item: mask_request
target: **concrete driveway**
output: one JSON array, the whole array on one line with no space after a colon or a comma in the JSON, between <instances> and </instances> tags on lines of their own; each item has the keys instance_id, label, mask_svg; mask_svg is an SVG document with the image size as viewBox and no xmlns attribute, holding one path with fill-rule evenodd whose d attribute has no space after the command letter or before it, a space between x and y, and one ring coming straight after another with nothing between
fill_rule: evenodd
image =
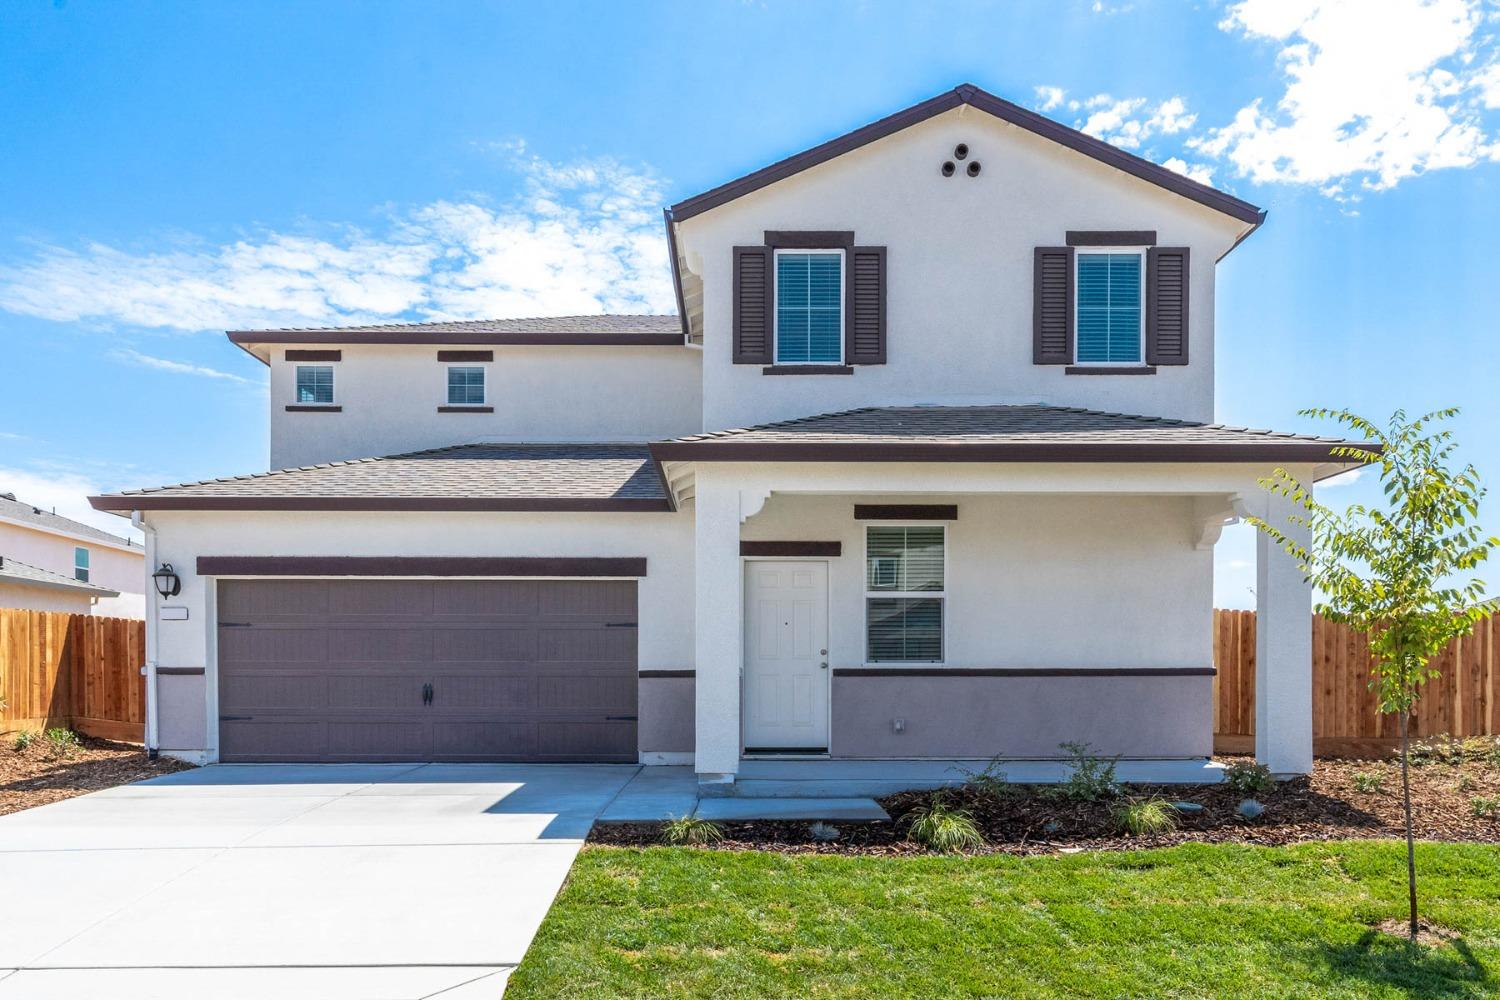
<instances>
[{"instance_id":1,"label":"concrete driveway","mask_svg":"<svg viewBox=\"0 0 1500 1000\"><path fill-rule=\"evenodd\" d=\"M0 881L8 904L0 944L0 999L102 996L115 1000L354 998L380 1000L499 998L509 971L520 961L593 822L640 769L632 765L433 765L222 765L171 775L0 817Z\"/></svg>"}]
</instances>

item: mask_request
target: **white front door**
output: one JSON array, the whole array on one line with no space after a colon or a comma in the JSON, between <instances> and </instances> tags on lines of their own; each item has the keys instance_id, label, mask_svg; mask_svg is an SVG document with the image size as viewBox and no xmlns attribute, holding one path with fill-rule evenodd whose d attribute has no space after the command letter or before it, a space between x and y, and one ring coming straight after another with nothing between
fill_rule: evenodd
<instances>
[{"instance_id":1,"label":"white front door","mask_svg":"<svg viewBox=\"0 0 1500 1000\"><path fill-rule=\"evenodd\" d=\"M744 687L744 745L747 750L825 751L828 745L829 674L828 663L828 571L826 562L753 561L746 564L746 637Z\"/></svg>"}]
</instances>

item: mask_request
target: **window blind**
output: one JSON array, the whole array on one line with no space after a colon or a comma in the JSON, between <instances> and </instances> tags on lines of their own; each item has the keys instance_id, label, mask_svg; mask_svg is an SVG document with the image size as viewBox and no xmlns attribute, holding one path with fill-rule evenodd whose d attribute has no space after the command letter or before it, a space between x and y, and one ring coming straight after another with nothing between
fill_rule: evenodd
<instances>
[{"instance_id":1,"label":"window blind","mask_svg":"<svg viewBox=\"0 0 1500 1000\"><path fill-rule=\"evenodd\" d=\"M448 406L481 405L485 403L484 380L484 369L480 367L449 367L448 372Z\"/></svg>"},{"instance_id":2,"label":"window blind","mask_svg":"<svg viewBox=\"0 0 1500 1000\"><path fill-rule=\"evenodd\" d=\"M1140 253L1078 253L1077 258L1076 295L1076 358L1078 363L1137 363L1141 362L1142 267Z\"/></svg>"},{"instance_id":3,"label":"window blind","mask_svg":"<svg viewBox=\"0 0 1500 1000\"><path fill-rule=\"evenodd\" d=\"M943 597L945 586L944 526L873 526L866 528L867 592L867 662L941 662L943 658Z\"/></svg>"},{"instance_id":4,"label":"window blind","mask_svg":"<svg viewBox=\"0 0 1500 1000\"><path fill-rule=\"evenodd\" d=\"M842 358L842 255L838 253L782 253L776 256L776 361L790 363L812 362L837 364Z\"/></svg>"}]
</instances>

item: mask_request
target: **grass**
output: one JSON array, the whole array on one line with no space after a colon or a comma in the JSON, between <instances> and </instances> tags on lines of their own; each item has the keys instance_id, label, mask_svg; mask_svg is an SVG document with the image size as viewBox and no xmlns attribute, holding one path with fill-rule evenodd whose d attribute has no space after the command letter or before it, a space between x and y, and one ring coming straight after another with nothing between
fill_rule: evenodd
<instances>
[{"instance_id":1,"label":"grass","mask_svg":"<svg viewBox=\"0 0 1500 1000\"><path fill-rule=\"evenodd\" d=\"M693 816L684 816L668 820L662 827L662 841L670 845L706 845L715 843L723 839L723 832L721 827L713 821Z\"/></svg>"},{"instance_id":2,"label":"grass","mask_svg":"<svg viewBox=\"0 0 1500 1000\"><path fill-rule=\"evenodd\" d=\"M1453 944L1420 950L1370 930L1371 925L1405 912L1401 846L1384 841L1262 848L1237 845L1189 845L1165 850L1016 857L853 857L669 848L590 847L581 854L556 905L508 986L507 1000L546 998L977 997L1158 997L1478 998L1500 995L1500 848L1489 845L1419 845L1424 916L1458 933Z\"/></svg>"},{"instance_id":3,"label":"grass","mask_svg":"<svg viewBox=\"0 0 1500 1000\"><path fill-rule=\"evenodd\" d=\"M1116 810L1115 821L1121 832L1135 836L1164 833L1175 829L1177 825L1177 815L1170 804L1163 799L1154 799L1125 803Z\"/></svg>"},{"instance_id":4,"label":"grass","mask_svg":"<svg viewBox=\"0 0 1500 1000\"><path fill-rule=\"evenodd\" d=\"M940 802L933 802L930 806L920 807L912 812L909 835L912 840L940 853L959 851L982 847L985 842L970 813L964 810L950 808Z\"/></svg>"}]
</instances>

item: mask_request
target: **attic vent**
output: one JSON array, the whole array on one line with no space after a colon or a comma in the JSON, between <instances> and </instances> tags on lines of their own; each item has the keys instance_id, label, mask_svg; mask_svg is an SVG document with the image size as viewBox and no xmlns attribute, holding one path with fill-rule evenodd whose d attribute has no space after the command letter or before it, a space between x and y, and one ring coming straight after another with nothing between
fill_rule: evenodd
<instances>
[{"instance_id":1,"label":"attic vent","mask_svg":"<svg viewBox=\"0 0 1500 1000\"><path fill-rule=\"evenodd\" d=\"M956 170L956 166L951 160L943 162L941 169L943 176L948 177L953 176Z\"/></svg>"},{"instance_id":2,"label":"attic vent","mask_svg":"<svg viewBox=\"0 0 1500 1000\"><path fill-rule=\"evenodd\" d=\"M0 499L3 499L12 501L16 501L16 495L12 492L5 493L0 493Z\"/></svg>"},{"instance_id":3,"label":"attic vent","mask_svg":"<svg viewBox=\"0 0 1500 1000\"><path fill-rule=\"evenodd\" d=\"M967 158L969 151L969 147L964 143L959 143L954 150L954 158L961 161Z\"/></svg>"}]
</instances>

